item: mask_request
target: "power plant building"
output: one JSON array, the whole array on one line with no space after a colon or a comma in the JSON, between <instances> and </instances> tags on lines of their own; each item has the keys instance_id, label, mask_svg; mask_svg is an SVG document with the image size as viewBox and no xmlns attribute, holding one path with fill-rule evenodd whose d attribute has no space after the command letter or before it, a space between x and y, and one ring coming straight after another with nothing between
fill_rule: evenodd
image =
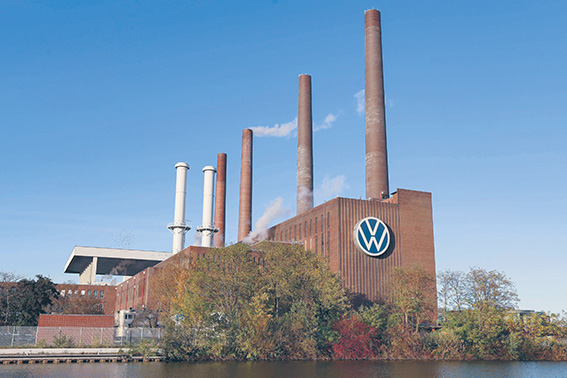
<instances>
[{"instance_id":1,"label":"power plant building","mask_svg":"<svg viewBox=\"0 0 567 378\"><path fill-rule=\"evenodd\" d=\"M346 287L367 300L377 301L387 296L388 280L393 267L421 266L427 272L435 276L435 257L431 193L404 189L389 193L388 162L386 139L385 108L382 60L380 13L376 10L369 10L365 12L366 144L366 199L336 198L314 207L313 200L312 95L311 76L299 75L297 175L297 215L268 229L267 241L284 243L300 243L306 248L324 257L332 270L341 276ZM205 200L202 230L204 239L200 247L183 248L184 234L188 228L184 221L187 164L178 162L175 216L175 221L170 227L174 233L173 255L168 259L146 268L116 287L116 311L132 308L138 309L152 307L151 278L157 269L183 255L205 256L211 248L222 247L225 241L226 174L227 154L219 154L216 171L212 165L204 168L206 179L204 195ZM242 135L240 197L238 221L238 242L249 238L251 231L253 143L253 130L245 129ZM213 198L213 174L218 171L216 183L216 202ZM80 269L88 266L86 259Z\"/></svg>"}]
</instances>

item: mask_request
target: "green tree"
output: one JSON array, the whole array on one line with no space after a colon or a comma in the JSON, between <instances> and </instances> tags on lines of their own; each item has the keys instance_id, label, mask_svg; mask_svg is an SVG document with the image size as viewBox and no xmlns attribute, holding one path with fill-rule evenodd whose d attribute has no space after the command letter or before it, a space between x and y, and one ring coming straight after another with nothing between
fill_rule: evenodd
<instances>
[{"instance_id":1,"label":"green tree","mask_svg":"<svg viewBox=\"0 0 567 378\"><path fill-rule=\"evenodd\" d=\"M27 326L35 326L38 324L39 314L45 312L44 309L52 303L53 299L57 299L59 294L54 283L49 278L37 275L35 279L23 279L18 282L16 286L16 292L15 305L16 313L14 325Z\"/></svg>"},{"instance_id":2,"label":"green tree","mask_svg":"<svg viewBox=\"0 0 567 378\"><path fill-rule=\"evenodd\" d=\"M0 325L10 325L15 324L16 310L16 282L24 278L14 273L1 271L0 272Z\"/></svg>"}]
</instances>

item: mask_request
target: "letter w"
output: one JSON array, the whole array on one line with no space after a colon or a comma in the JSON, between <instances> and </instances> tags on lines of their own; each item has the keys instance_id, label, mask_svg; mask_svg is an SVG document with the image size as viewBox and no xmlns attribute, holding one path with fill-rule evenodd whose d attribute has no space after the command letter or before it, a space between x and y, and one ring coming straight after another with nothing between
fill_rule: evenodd
<instances>
[{"instance_id":1,"label":"letter w","mask_svg":"<svg viewBox=\"0 0 567 378\"><path fill-rule=\"evenodd\" d=\"M366 236L367 233L363 230L362 226L359 231L365 244L367 251L372 251L371 247L375 244L376 252L380 252L380 247L382 244L386 235L386 231L381 233L381 237L379 243L376 238L376 234L380 226L380 222L375 222L375 226L371 227L369 220L365 220L366 227L369 234L370 234L368 239Z\"/></svg>"}]
</instances>

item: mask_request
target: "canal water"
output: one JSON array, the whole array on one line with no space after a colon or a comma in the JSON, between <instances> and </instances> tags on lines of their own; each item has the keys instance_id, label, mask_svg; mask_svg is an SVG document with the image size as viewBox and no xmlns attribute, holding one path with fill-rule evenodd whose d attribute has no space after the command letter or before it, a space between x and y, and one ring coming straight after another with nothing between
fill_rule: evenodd
<instances>
[{"instance_id":1,"label":"canal water","mask_svg":"<svg viewBox=\"0 0 567 378\"><path fill-rule=\"evenodd\" d=\"M182 362L170 363L161 362L139 363L104 363L58 364L0 365L0 377L21 378L26 377L67 377L71 378L94 377L178 378L182 377L203 378L265 378L269 377L282 378L347 378L473 378L482 377L515 378L541 377L550 378L567 377L567 362L513 362L491 361L457 362L431 361L350 361L346 362L334 361L332 362L217 362L195 363Z\"/></svg>"}]
</instances>

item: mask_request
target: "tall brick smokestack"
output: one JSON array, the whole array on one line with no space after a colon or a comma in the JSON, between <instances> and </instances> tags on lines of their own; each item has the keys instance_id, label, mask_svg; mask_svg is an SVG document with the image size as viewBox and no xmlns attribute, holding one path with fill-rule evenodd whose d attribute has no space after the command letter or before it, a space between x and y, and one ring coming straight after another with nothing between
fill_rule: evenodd
<instances>
[{"instance_id":1,"label":"tall brick smokestack","mask_svg":"<svg viewBox=\"0 0 567 378\"><path fill-rule=\"evenodd\" d=\"M311 79L311 75L299 75L299 82L298 107L298 137L297 160L297 205L296 207L298 215L313 208L313 162L312 139L312 106Z\"/></svg>"},{"instance_id":2,"label":"tall brick smokestack","mask_svg":"<svg viewBox=\"0 0 567 378\"><path fill-rule=\"evenodd\" d=\"M365 89L366 151L366 195L367 199L376 198L387 198L389 194L388 169L386 136L385 117L385 108L382 53L380 11L372 9L365 12Z\"/></svg>"},{"instance_id":3,"label":"tall brick smokestack","mask_svg":"<svg viewBox=\"0 0 567 378\"><path fill-rule=\"evenodd\" d=\"M240 181L240 195L239 212L238 235L238 241L242 241L251 232L252 214L252 161L253 133L251 129L244 129L242 136L241 174Z\"/></svg>"},{"instance_id":4,"label":"tall brick smokestack","mask_svg":"<svg viewBox=\"0 0 567 378\"><path fill-rule=\"evenodd\" d=\"M219 153L217 159L217 170L216 193L215 203L214 226L218 231L214 236L213 243L214 246L219 248L224 247L225 241L225 224L226 218L225 214L226 206L226 167L227 157L226 153Z\"/></svg>"}]
</instances>

